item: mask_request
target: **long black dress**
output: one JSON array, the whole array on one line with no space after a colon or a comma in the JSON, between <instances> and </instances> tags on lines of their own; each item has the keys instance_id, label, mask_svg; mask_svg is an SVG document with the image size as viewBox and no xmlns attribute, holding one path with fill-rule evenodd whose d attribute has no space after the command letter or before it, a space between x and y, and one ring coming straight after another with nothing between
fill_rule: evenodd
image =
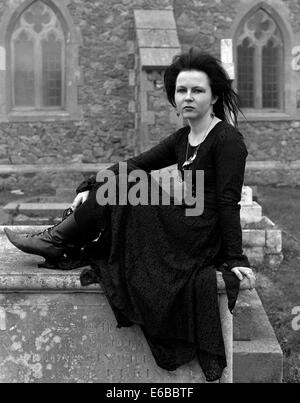
<instances>
[{"instance_id":1,"label":"long black dress","mask_svg":"<svg viewBox=\"0 0 300 403\"><path fill-rule=\"evenodd\" d=\"M184 206L176 205L99 206L96 200L96 192L101 184L95 182L95 176L81 184L76 192L90 190L89 199L75 213L75 218L84 233L97 224L102 233L94 249L93 264L115 315L119 327L140 324L157 364L164 369L173 370L197 357L207 380L212 381L219 379L226 364L226 359L219 314L216 279L216 270L221 270L226 284L230 310L234 307L240 283L230 269L236 266L250 266L247 257L243 254L239 204L243 182L247 150L242 136L233 126L221 121L210 132L199 148L197 157L192 166L193 170L204 170L204 213L199 216L186 216ZM126 161L129 171L139 168L148 172L176 164L180 170L186 157L189 127L184 127L166 138L152 149ZM109 169L118 174L119 165L115 164ZM189 146L189 157L193 151L193 147Z\"/></svg>"}]
</instances>

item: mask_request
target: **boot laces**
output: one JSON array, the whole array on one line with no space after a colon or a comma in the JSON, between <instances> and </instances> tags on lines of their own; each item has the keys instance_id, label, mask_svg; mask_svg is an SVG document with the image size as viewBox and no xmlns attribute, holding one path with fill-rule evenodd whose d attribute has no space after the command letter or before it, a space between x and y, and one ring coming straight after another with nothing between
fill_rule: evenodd
<instances>
[{"instance_id":1,"label":"boot laces","mask_svg":"<svg viewBox=\"0 0 300 403\"><path fill-rule=\"evenodd\" d=\"M40 232L32 234L26 234L27 239L28 238L32 238L43 235L47 232L49 232L47 228L46 230L44 230Z\"/></svg>"},{"instance_id":2,"label":"boot laces","mask_svg":"<svg viewBox=\"0 0 300 403\"><path fill-rule=\"evenodd\" d=\"M51 230L60 224L60 222L56 224L51 227L37 233L29 234L26 235L27 238L34 238L34 237L43 235L47 233L51 235Z\"/></svg>"}]
</instances>

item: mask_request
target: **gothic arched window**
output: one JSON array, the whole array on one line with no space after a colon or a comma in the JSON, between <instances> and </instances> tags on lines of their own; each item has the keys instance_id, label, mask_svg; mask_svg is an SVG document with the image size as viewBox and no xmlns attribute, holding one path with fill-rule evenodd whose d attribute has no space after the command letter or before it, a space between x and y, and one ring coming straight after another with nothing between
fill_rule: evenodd
<instances>
[{"instance_id":1,"label":"gothic arched window","mask_svg":"<svg viewBox=\"0 0 300 403\"><path fill-rule=\"evenodd\" d=\"M11 68L12 92L11 96L13 109L32 109L36 110L55 109L63 109L65 105L65 35L59 19L53 10L41 1L36 1L21 14L15 24L12 31L10 44L11 48Z\"/></svg>"},{"instance_id":2,"label":"gothic arched window","mask_svg":"<svg viewBox=\"0 0 300 403\"><path fill-rule=\"evenodd\" d=\"M275 21L270 14L266 12L263 8L260 8L248 18L240 28L238 35L237 48L237 84L238 92L244 108L278 110L283 108L283 93L282 88L284 81L283 77L284 73L283 52L283 38L280 29Z\"/></svg>"}]
</instances>

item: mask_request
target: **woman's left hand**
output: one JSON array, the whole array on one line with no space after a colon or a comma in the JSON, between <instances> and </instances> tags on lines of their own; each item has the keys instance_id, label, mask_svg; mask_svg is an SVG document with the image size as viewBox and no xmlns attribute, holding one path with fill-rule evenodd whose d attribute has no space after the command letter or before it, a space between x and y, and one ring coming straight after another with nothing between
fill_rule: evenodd
<instances>
[{"instance_id":1,"label":"woman's left hand","mask_svg":"<svg viewBox=\"0 0 300 403\"><path fill-rule=\"evenodd\" d=\"M238 278L241 282L245 276L246 277L249 279L250 283L250 289L252 289L255 287L255 283L256 279L255 275L252 269L247 267L235 267L230 270L238 277Z\"/></svg>"}]
</instances>

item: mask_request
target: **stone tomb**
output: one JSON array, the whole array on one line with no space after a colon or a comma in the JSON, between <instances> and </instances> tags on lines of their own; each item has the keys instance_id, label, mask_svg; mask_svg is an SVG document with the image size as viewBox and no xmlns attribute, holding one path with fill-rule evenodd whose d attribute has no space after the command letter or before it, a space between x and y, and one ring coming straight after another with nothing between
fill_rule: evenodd
<instances>
[{"instance_id":1,"label":"stone tomb","mask_svg":"<svg viewBox=\"0 0 300 403\"><path fill-rule=\"evenodd\" d=\"M67 383L92 382L135 382L200 383L205 381L197 361L184 366L173 372L162 370L156 364L139 327L117 329L113 314L104 294L98 285L82 288L79 281L80 270L69 272L52 271L36 268L40 258L24 254L13 247L4 236L0 226L0 253L2 258L0 265L0 381L12 383L61 382ZM224 374L223 382L280 382L282 375L282 353L259 299L254 290L247 295L248 281L241 283L240 299L233 320L235 330L232 335L232 317L228 312L223 280L218 275L218 286L220 298L220 311L228 357L229 367ZM16 231L31 232L42 228L17 227ZM231 355L233 345L233 358Z\"/></svg>"}]
</instances>

